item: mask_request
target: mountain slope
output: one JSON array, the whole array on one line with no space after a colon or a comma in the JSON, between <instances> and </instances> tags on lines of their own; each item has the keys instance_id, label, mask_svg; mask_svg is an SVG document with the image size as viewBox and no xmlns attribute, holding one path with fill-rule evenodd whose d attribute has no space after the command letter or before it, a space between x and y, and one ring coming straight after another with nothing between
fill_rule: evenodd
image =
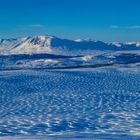
<instances>
[{"instance_id":1,"label":"mountain slope","mask_svg":"<svg viewBox=\"0 0 140 140\"><path fill-rule=\"evenodd\" d=\"M105 43L101 41L82 40L78 40L74 41L75 40L62 39L52 36L37 36L33 37L18 38L12 39L0 39L0 54L28 54L45 53L49 53L53 54L53 53L57 54L57 53L59 54L63 52L68 52L73 51L77 52L78 51L97 50L101 51L110 50L114 51L127 50L140 50L140 44L138 43Z\"/></svg>"}]
</instances>

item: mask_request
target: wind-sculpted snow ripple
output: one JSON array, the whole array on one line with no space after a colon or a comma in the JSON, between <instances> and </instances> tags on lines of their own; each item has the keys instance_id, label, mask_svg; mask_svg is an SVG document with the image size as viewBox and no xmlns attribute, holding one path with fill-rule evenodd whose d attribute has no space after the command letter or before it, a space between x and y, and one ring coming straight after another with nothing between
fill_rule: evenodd
<instances>
[{"instance_id":1,"label":"wind-sculpted snow ripple","mask_svg":"<svg viewBox=\"0 0 140 140\"><path fill-rule=\"evenodd\" d=\"M0 74L0 136L27 135L59 135L74 134L78 133L86 135L92 134L117 134L140 135L140 76L139 72L125 71L126 72L116 71L112 71L108 69L103 71L90 70L84 71L79 70L67 71L47 71L43 70L37 71L1 71Z\"/></svg>"}]
</instances>

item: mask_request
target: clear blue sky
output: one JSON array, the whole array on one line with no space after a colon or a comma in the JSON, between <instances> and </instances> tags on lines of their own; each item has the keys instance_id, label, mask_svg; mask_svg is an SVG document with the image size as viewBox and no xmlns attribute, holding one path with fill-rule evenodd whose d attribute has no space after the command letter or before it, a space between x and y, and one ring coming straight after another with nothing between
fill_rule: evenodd
<instances>
[{"instance_id":1,"label":"clear blue sky","mask_svg":"<svg viewBox=\"0 0 140 140\"><path fill-rule=\"evenodd\" d=\"M21 36L34 35L48 34L64 38L76 39L77 38L91 38L96 40L111 41L118 41L122 42L127 41L140 41L140 0L0 0L0 38L5 38Z\"/></svg>"}]
</instances>

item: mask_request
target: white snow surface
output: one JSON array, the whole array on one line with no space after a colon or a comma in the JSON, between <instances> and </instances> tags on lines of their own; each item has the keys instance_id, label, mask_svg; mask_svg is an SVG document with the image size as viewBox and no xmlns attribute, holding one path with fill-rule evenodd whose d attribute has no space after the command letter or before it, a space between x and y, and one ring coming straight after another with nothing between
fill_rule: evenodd
<instances>
[{"instance_id":1,"label":"white snow surface","mask_svg":"<svg viewBox=\"0 0 140 140\"><path fill-rule=\"evenodd\" d=\"M120 70L102 68L98 69L78 70L47 70L49 71L43 70L36 71L32 70L24 71L0 71L0 100L1 98L0 107L1 107L0 114L0 136L9 136L25 137L31 136L36 137L40 136L45 137L54 136L54 137L58 136L62 138L79 136L80 138L93 137L97 135L99 139L103 135L113 139L113 135L121 138L128 139L131 135L132 139L136 136L140 137L140 91L140 75L139 71L127 70L120 69Z\"/></svg>"}]
</instances>

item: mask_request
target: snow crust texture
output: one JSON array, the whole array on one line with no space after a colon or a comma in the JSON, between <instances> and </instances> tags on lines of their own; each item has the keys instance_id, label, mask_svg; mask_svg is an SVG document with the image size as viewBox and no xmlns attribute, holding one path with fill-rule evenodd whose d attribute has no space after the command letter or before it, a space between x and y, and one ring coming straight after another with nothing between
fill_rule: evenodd
<instances>
[{"instance_id":1,"label":"snow crust texture","mask_svg":"<svg viewBox=\"0 0 140 140\"><path fill-rule=\"evenodd\" d=\"M40 70L36 71L32 70L26 71L0 71L0 136L10 136L21 135L25 136L32 135L47 135L59 135L61 136L69 134L75 135L76 134L84 135L105 134L117 134L140 135L140 76L139 71L130 71L106 69L102 70L103 69L89 70L83 71L85 70L67 70L63 71L59 70Z\"/></svg>"}]
</instances>

